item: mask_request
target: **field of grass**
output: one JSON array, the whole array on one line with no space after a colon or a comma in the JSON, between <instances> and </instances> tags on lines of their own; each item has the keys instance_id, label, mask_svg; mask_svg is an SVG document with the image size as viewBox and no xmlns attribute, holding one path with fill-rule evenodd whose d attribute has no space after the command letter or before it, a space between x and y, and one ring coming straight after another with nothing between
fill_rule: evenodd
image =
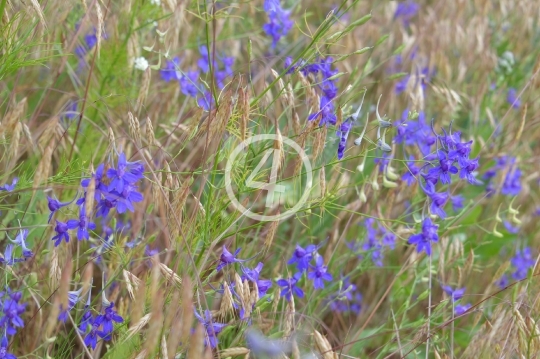
<instances>
[{"instance_id":1,"label":"field of grass","mask_svg":"<svg viewBox=\"0 0 540 359\"><path fill-rule=\"evenodd\" d=\"M433 0L403 1L225 0L0 0L0 269L0 358L188 358L289 358L293 359L378 358L540 358L539 222L540 216L540 101L540 1Z\"/></svg>"}]
</instances>

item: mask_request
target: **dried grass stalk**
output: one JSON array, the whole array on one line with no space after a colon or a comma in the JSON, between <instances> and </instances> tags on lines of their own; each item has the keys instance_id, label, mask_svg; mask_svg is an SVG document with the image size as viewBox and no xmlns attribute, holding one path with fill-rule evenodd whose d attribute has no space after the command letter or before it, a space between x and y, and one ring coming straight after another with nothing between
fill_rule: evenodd
<instances>
[{"instance_id":1,"label":"dried grass stalk","mask_svg":"<svg viewBox=\"0 0 540 359\"><path fill-rule=\"evenodd\" d=\"M147 97L151 81L151 69L149 66L144 72L136 104L135 105L135 110L138 114L139 113L145 102Z\"/></svg>"},{"instance_id":2,"label":"dried grass stalk","mask_svg":"<svg viewBox=\"0 0 540 359\"><path fill-rule=\"evenodd\" d=\"M194 333L191 337L189 343L189 347L187 355L187 359L198 359L202 357L203 353L205 340L205 336L204 329L201 323L197 323L196 328Z\"/></svg>"},{"instance_id":3,"label":"dried grass stalk","mask_svg":"<svg viewBox=\"0 0 540 359\"><path fill-rule=\"evenodd\" d=\"M166 281L172 281L178 285L182 285L182 281L180 277L170 268L164 264L163 263L159 263L159 267L163 276L168 280Z\"/></svg>"},{"instance_id":4,"label":"dried grass stalk","mask_svg":"<svg viewBox=\"0 0 540 359\"><path fill-rule=\"evenodd\" d=\"M104 26L104 20L103 15L99 2L95 2L96 8L96 12L97 16L98 24L96 31L96 35L97 41L96 48L98 60L100 57L100 53L102 37L102 34Z\"/></svg>"},{"instance_id":5,"label":"dried grass stalk","mask_svg":"<svg viewBox=\"0 0 540 359\"><path fill-rule=\"evenodd\" d=\"M243 355L250 353L250 349L243 347L234 347L232 348L225 349L220 352L220 353L223 358L240 356Z\"/></svg>"},{"instance_id":6,"label":"dried grass stalk","mask_svg":"<svg viewBox=\"0 0 540 359\"><path fill-rule=\"evenodd\" d=\"M273 242L277 229L279 225L279 221L272 221L268 226L268 231L264 241L264 245L267 251L270 248Z\"/></svg>"},{"instance_id":7,"label":"dried grass stalk","mask_svg":"<svg viewBox=\"0 0 540 359\"><path fill-rule=\"evenodd\" d=\"M186 343L190 333L194 315L193 310L193 298L192 283L190 278L186 276L182 279L184 284L182 290L182 306L183 312L181 334L181 342Z\"/></svg>"},{"instance_id":8,"label":"dried grass stalk","mask_svg":"<svg viewBox=\"0 0 540 359\"><path fill-rule=\"evenodd\" d=\"M41 184L43 181L48 179L51 168L52 154L55 147L52 141L45 150L36 170L33 183L34 193Z\"/></svg>"}]
</instances>

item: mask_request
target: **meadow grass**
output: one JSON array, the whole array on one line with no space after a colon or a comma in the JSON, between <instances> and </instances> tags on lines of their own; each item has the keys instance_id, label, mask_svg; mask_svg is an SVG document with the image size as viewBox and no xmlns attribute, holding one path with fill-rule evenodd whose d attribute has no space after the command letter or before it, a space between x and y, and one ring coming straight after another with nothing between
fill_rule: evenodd
<instances>
[{"instance_id":1,"label":"meadow grass","mask_svg":"<svg viewBox=\"0 0 540 359\"><path fill-rule=\"evenodd\" d=\"M284 0L230 1L136 0L0 0L0 245L4 287L0 299L0 358L407 358L538 358L540 354L537 218L540 214L537 168L540 52L539 1L344 1L335 3Z\"/></svg>"}]
</instances>

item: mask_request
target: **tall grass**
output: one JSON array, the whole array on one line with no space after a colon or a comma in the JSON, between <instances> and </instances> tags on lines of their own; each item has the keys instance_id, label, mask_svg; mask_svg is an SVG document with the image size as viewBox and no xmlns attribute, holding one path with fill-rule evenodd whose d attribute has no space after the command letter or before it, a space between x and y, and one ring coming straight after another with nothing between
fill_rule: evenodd
<instances>
[{"instance_id":1,"label":"tall grass","mask_svg":"<svg viewBox=\"0 0 540 359\"><path fill-rule=\"evenodd\" d=\"M538 177L539 2L532 1L344 1L337 3L283 0L280 4L293 24L274 45L264 26L274 17L264 2L148 0L106 1L0 1L0 74L0 247L4 255L0 323L1 347L20 358L407 358L537 358L540 352L537 219L539 202ZM437 156L446 149L442 139L459 131L462 143L472 141L469 159L478 158L479 166L470 174L482 184L455 174L447 185L440 178L435 188L446 197L435 207L425 175L439 163ZM124 181L142 194L132 207L121 209L126 197L108 169L118 168L124 154L138 180ZM85 240L73 226L57 246L58 222L79 221L82 210L95 225ZM430 256L412 241L429 218L437 227ZM300 254L298 246L309 250L305 273L289 261ZM109 335L103 321L111 320L110 303L122 320L113 321ZM49 217L52 198L66 203ZM240 148L258 134L275 136ZM466 288L462 298L454 300L451 289ZM287 295L287 283L303 292ZM316 281L325 270L332 276ZM103 179L95 173L103 163ZM430 135L435 142L422 149ZM286 141L290 138L305 158Z\"/></svg>"}]
</instances>

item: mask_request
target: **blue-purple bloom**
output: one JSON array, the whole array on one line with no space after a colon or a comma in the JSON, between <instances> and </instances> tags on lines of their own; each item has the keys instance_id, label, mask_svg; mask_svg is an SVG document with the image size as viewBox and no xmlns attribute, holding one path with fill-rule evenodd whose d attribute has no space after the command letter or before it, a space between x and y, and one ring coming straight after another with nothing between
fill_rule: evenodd
<instances>
[{"instance_id":1,"label":"blue-purple bloom","mask_svg":"<svg viewBox=\"0 0 540 359\"><path fill-rule=\"evenodd\" d=\"M406 182L408 186L410 186L416 181L417 177L421 170L421 168L417 166L416 165L414 161L414 156L410 155L409 157L409 161L407 163L407 170L402 176L402 180Z\"/></svg>"},{"instance_id":2,"label":"blue-purple bloom","mask_svg":"<svg viewBox=\"0 0 540 359\"><path fill-rule=\"evenodd\" d=\"M422 229L421 233L410 236L408 243L416 245L418 254L424 250L429 257L431 254L431 242L438 242L438 235L437 233L438 225L434 224L430 218L426 217L422 223Z\"/></svg>"},{"instance_id":3,"label":"blue-purple bloom","mask_svg":"<svg viewBox=\"0 0 540 359\"><path fill-rule=\"evenodd\" d=\"M313 284L315 289L324 289L324 281L331 281L333 278L331 274L327 272L327 266L324 265L324 260L322 256L316 255L315 261L315 265L310 265L310 270L307 276L309 280L313 280Z\"/></svg>"},{"instance_id":4,"label":"blue-purple bloom","mask_svg":"<svg viewBox=\"0 0 540 359\"><path fill-rule=\"evenodd\" d=\"M459 288L453 289L452 287L445 285L441 287L443 288L443 289L446 294L451 297L454 302L462 298L465 292L465 288Z\"/></svg>"},{"instance_id":5,"label":"blue-purple bloom","mask_svg":"<svg viewBox=\"0 0 540 359\"><path fill-rule=\"evenodd\" d=\"M462 315L463 314L471 308L473 306L469 303L465 304L459 304L455 306L454 311L455 315L458 316Z\"/></svg>"},{"instance_id":6,"label":"blue-purple bloom","mask_svg":"<svg viewBox=\"0 0 540 359\"><path fill-rule=\"evenodd\" d=\"M452 207L452 208L456 213L464 207L464 197L460 195L456 195L454 196L450 196L450 200Z\"/></svg>"},{"instance_id":7,"label":"blue-purple bloom","mask_svg":"<svg viewBox=\"0 0 540 359\"><path fill-rule=\"evenodd\" d=\"M258 291L259 297L264 296L272 284L271 280L260 279L259 276L263 266L263 262L259 262L255 268L251 269L244 267L242 269L244 273L242 280L247 279L257 284Z\"/></svg>"},{"instance_id":8,"label":"blue-purple bloom","mask_svg":"<svg viewBox=\"0 0 540 359\"><path fill-rule=\"evenodd\" d=\"M62 241L63 240L67 243L69 242L70 238L68 231L70 229L67 224L67 223L56 220L56 225L54 229L56 233L56 235L52 237L52 240L55 241L55 247L59 245Z\"/></svg>"},{"instance_id":9,"label":"blue-purple bloom","mask_svg":"<svg viewBox=\"0 0 540 359\"><path fill-rule=\"evenodd\" d=\"M427 182L424 191L426 195L430 198L431 202L430 209L431 213L435 214L442 219L446 219L446 212L444 211L444 207L448 200L449 195L445 192L436 192L435 187L431 182Z\"/></svg>"},{"instance_id":10,"label":"blue-purple bloom","mask_svg":"<svg viewBox=\"0 0 540 359\"><path fill-rule=\"evenodd\" d=\"M495 159L496 164L484 173L483 177L487 182L486 190L490 196L494 193L495 187L493 180L500 171L506 174L502 184L501 192L503 195L516 196L520 193L522 188L521 183L521 171L517 165L515 157L501 156Z\"/></svg>"},{"instance_id":11,"label":"blue-purple bloom","mask_svg":"<svg viewBox=\"0 0 540 359\"><path fill-rule=\"evenodd\" d=\"M318 249L319 247L315 245L308 245L304 250L300 245L296 245L295 252L294 250L293 255L287 263L289 265L296 263L297 269L302 272L307 270L309 267L309 263Z\"/></svg>"},{"instance_id":12,"label":"blue-purple bloom","mask_svg":"<svg viewBox=\"0 0 540 359\"><path fill-rule=\"evenodd\" d=\"M199 71L191 70L182 75L179 80L180 87L183 94L195 98L199 91Z\"/></svg>"},{"instance_id":13,"label":"blue-purple bloom","mask_svg":"<svg viewBox=\"0 0 540 359\"><path fill-rule=\"evenodd\" d=\"M28 229L22 229L12 242L13 243L21 247L24 259L25 258L29 258L33 256L33 252L27 247L26 243L26 239L29 233Z\"/></svg>"},{"instance_id":14,"label":"blue-purple bloom","mask_svg":"<svg viewBox=\"0 0 540 359\"><path fill-rule=\"evenodd\" d=\"M68 313L73 309L78 302L79 302L81 293L82 293L83 288L82 286L79 290L73 291L68 291L68 304L67 308L63 308L62 303L60 306L60 313L58 317L58 320L63 322L65 323L68 317Z\"/></svg>"},{"instance_id":15,"label":"blue-purple bloom","mask_svg":"<svg viewBox=\"0 0 540 359\"><path fill-rule=\"evenodd\" d=\"M222 249L222 253L220 257L220 262L215 270L219 271L226 266L233 263L239 263L247 261L236 258L239 253L241 249L242 248L238 248L234 253L229 252L225 246L223 246Z\"/></svg>"},{"instance_id":16,"label":"blue-purple bloom","mask_svg":"<svg viewBox=\"0 0 540 359\"><path fill-rule=\"evenodd\" d=\"M266 34L272 38L272 47L275 47L281 38L287 35L287 33L291 30L293 23L289 18L290 12L285 10L282 8L279 0L264 0L264 10L267 14L269 19L269 23L263 25L263 29Z\"/></svg>"},{"instance_id":17,"label":"blue-purple bloom","mask_svg":"<svg viewBox=\"0 0 540 359\"><path fill-rule=\"evenodd\" d=\"M4 335L2 338L0 345L0 358L5 359L16 359L18 358L14 355L8 352L8 341L7 336Z\"/></svg>"},{"instance_id":18,"label":"blue-purple bloom","mask_svg":"<svg viewBox=\"0 0 540 359\"><path fill-rule=\"evenodd\" d=\"M521 280L527 277L528 270L534 267L535 263L535 259L533 258L531 248L527 247L521 251L517 251L515 256L511 259L511 263L515 270L512 274L512 277L517 280Z\"/></svg>"},{"instance_id":19,"label":"blue-purple bloom","mask_svg":"<svg viewBox=\"0 0 540 359\"><path fill-rule=\"evenodd\" d=\"M24 322L20 316L20 315L24 313L26 309L26 303L20 303L22 296L22 292L10 292L8 289L7 293L2 291L0 294L1 297L6 297L1 306L1 314L4 315L0 319L0 327L5 328L5 333L10 336L15 334L17 329L15 328L20 328L24 327Z\"/></svg>"},{"instance_id":20,"label":"blue-purple bloom","mask_svg":"<svg viewBox=\"0 0 540 359\"><path fill-rule=\"evenodd\" d=\"M414 1L410 0L405 0L407 1L399 2L394 15L394 20L401 20L404 26L408 27L412 18L417 14L420 8L419 4Z\"/></svg>"},{"instance_id":21,"label":"blue-purple bloom","mask_svg":"<svg viewBox=\"0 0 540 359\"><path fill-rule=\"evenodd\" d=\"M205 328L207 335L208 342L207 345L209 344L211 348L216 348L218 343L217 334L219 334L227 324L213 322L212 313L208 310L204 310L204 318L195 311L194 313L196 317L199 321Z\"/></svg>"},{"instance_id":22,"label":"blue-purple bloom","mask_svg":"<svg viewBox=\"0 0 540 359\"><path fill-rule=\"evenodd\" d=\"M1 186L0 187L0 191L4 191L11 192L15 189L16 185L18 182L18 178L16 177L14 178L13 179L11 185L7 183Z\"/></svg>"},{"instance_id":23,"label":"blue-purple bloom","mask_svg":"<svg viewBox=\"0 0 540 359\"><path fill-rule=\"evenodd\" d=\"M166 63L165 67L163 69L159 70L160 74L161 77L164 81L169 82L173 80L177 80L179 77L178 78L177 68L178 70L180 63L180 59L177 57L175 57L171 60L167 60Z\"/></svg>"},{"instance_id":24,"label":"blue-purple bloom","mask_svg":"<svg viewBox=\"0 0 540 359\"><path fill-rule=\"evenodd\" d=\"M61 208L67 206L73 202L74 200L67 202L60 202L54 198L47 196L48 202L48 207L51 212L49 216L48 223L50 223L50 221L55 212L57 211Z\"/></svg>"},{"instance_id":25,"label":"blue-purple bloom","mask_svg":"<svg viewBox=\"0 0 540 359\"><path fill-rule=\"evenodd\" d=\"M342 313L351 312L355 314L359 314L361 310L361 306L362 296L358 291L357 286L351 283L349 277L343 278L342 286L337 292L330 295L327 301L329 304L329 308L334 312Z\"/></svg>"},{"instance_id":26,"label":"blue-purple bloom","mask_svg":"<svg viewBox=\"0 0 540 359\"><path fill-rule=\"evenodd\" d=\"M116 190L120 193L122 193L124 189L124 186L135 183L136 182L143 178L144 167L139 161L131 162L127 161L124 153L122 152L119 156L117 166L116 168L111 168L107 170L107 177L112 180L108 188L109 191Z\"/></svg>"},{"instance_id":27,"label":"blue-purple bloom","mask_svg":"<svg viewBox=\"0 0 540 359\"><path fill-rule=\"evenodd\" d=\"M293 275L293 277L286 279L280 279L276 282L282 289L280 293L280 297L285 297L289 302L293 295L299 298L303 298L304 294L303 290L297 286L299 280L301 279L302 273L298 272Z\"/></svg>"},{"instance_id":28,"label":"blue-purple bloom","mask_svg":"<svg viewBox=\"0 0 540 359\"><path fill-rule=\"evenodd\" d=\"M507 97L506 99L509 104L515 109L517 109L521 107L521 101L517 96L517 90L514 88L509 88L509 89L507 93Z\"/></svg>"},{"instance_id":29,"label":"blue-purple bloom","mask_svg":"<svg viewBox=\"0 0 540 359\"><path fill-rule=\"evenodd\" d=\"M110 340L111 336L110 335L114 329L113 322L121 323L125 320L114 310L114 302L109 303L105 302L104 304L105 306L103 314L98 315L94 321L94 325L101 325L103 330L98 334L105 340Z\"/></svg>"},{"instance_id":30,"label":"blue-purple bloom","mask_svg":"<svg viewBox=\"0 0 540 359\"><path fill-rule=\"evenodd\" d=\"M77 236L78 240L84 240L82 239L89 240L89 235L88 230L94 230L96 227L94 223L89 221L86 215L85 210L85 206L81 205L79 208L79 212L80 212L78 220L74 219L67 220L67 225L69 229L77 229Z\"/></svg>"}]
</instances>

